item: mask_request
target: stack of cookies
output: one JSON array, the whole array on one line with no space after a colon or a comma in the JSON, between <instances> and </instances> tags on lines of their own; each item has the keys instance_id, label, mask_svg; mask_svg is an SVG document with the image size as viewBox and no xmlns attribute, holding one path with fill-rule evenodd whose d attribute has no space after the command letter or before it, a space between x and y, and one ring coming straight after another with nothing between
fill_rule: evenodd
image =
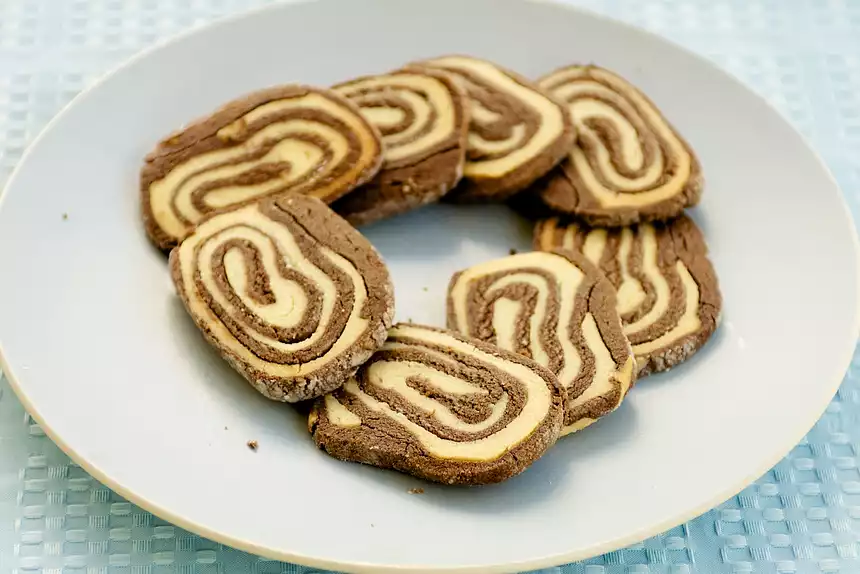
<instances>
[{"instance_id":1,"label":"stack of cookies","mask_svg":"<svg viewBox=\"0 0 860 574\"><path fill-rule=\"evenodd\" d=\"M615 74L593 66L570 66L533 82L488 61L465 56L448 56L410 64L394 72L354 79L328 88L293 85L266 89L235 100L163 140L146 159L141 174L142 211L148 236L158 248L170 252L170 269L179 296L205 338L262 394L283 402L313 401L308 426L317 446L334 457L401 471L446 484L481 484L501 481L525 470L563 435L582 429L618 407L637 377L672 367L693 354L715 331L722 302L701 233L683 211L697 202L702 189L701 170L691 149L643 94ZM409 324L393 325L394 297L390 274L376 249L354 228L440 200L455 202L505 202L530 217L537 217L534 251L476 265L451 277L447 307L447 329Z\"/></svg>"}]
</instances>

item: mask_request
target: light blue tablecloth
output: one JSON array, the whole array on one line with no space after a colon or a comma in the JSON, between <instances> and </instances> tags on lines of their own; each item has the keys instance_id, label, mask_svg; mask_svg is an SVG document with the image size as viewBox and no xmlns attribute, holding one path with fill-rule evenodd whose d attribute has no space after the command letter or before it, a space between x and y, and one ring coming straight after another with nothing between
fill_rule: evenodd
<instances>
[{"instance_id":1,"label":"light blue tablecloth","mask_svg":"<svg viewBox=\"0 0 860 574\"><path fill-rule=\"evenodd\" d=\"M803 442L760 480L720 507L683 526L635 546L580 563L544 571L559 574L677 574L859 572L858 541L860 534L860 355L827 412ZM740 77L769 100L816 146L838 179L857 217L860 203L860 0L577 0L577 4L656 31L703 54ZM0 382L0 573L131 574L309 573L313 570L256 558L185 532L129 504L70 462L27 416L5 382ZM0 2L0 182L5 179L39 129L76 93L98 75L157 38L260 3L254 0L4 0Z\"/></svg>"}]
</instances>

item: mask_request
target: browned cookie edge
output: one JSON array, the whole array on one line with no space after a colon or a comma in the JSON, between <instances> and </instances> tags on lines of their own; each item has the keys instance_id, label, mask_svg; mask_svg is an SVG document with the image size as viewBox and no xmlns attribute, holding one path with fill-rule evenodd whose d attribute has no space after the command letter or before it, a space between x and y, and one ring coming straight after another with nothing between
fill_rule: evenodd
<instances>
[{"instance_id":1,"label":"browned cookie edge","mask_svg":"<svg viewBox=\"0 0 860 574\"><path fill-rule=\"evenodd\" d=\"M553 212L573 215L591 227L620 227L654 221L667 221L680 215L686 208L696 206L700 199L704 184L697 159L690 150L693 168L696 174L692 175L682 192L664 200L639 208L606 209L596 205L596 201L581 181L571 162L567 158L551 172L548 176L538 183L529 199L541 202ZM528 208L523 210L521 206L518 210L528 213ZM580 190L586 190L581 195Z\"/></svg>"},{"instance_id":2,"label":"browned cookie edge","mask_svg":"<svg viewBox=\"0 0 860 574\"><path fill-rule=\"evenodd\" d=\"M230 124L254 109L272 101L305 96L310 93L318 93L349 109L364 123L369 133L374 134L377 161L363 170L352 184L344 192L365 183L374 177L382 166L382 154L381 139L377 129L364 119L357 107L351 102L330 90L302 85L282 85L263 89L244 95L225 104L209 115L194 120L187 126L174 132L157 143L155 148L146 155L140 173L140 200L145 229L150 239L160 250L167 252L181 242L182 238L176 238L162 230L152 212L150 200L150 186L178 165L193 156L232 146L233 142L223 141L217 137L218 130ZM258 197L218 211L213 214L231 210L264 199Z\"/></svg>"},{"instance_id":3,"label":"browned cookie edge","mask_svg":"<svg viewBox=\"0 0 860 574\"><path fill-rule=\"evenodd\" d=\"M500 482L520 473L545 453L556 441L561 431L565 402L560 386L552 373L531 360L448 330L410 324L409 326L448 334L487 353L522 365L536 372L547 384L553 393L551 408L544 419L530 436L496 460L487 462L452 461L434 457L423 452L418 442L410 442L398 448L392 448L388 443L386 434L362 424L358 429L339 427L329 422L322 397L316 401L309 419L309 429L317 446L335 458L395 470L427 480L447 484L476 485Z\"/></svg>"},{"instance_id":4,"label":"browned cookie edge","mask_svg":"<svg viewBox=\"0 0 860 574\"><path fill-rule=\"evenodd\" d=\"M452 189L461 178L464 148L453 148L427 158L415 165L380 172L374 180L346 195L332 204L332 208L354 226L362 226L436 202Z\"/></svg>"},{"instance_id":5,"label":"browned cookie edge","mask_svg":"<svg viewBox=\"0 0 860 574\"><path fill-rule=\"evenodd\" d=\"M702 232L688 215L683 214L676 219L653 223L657 235L658 265L662 274L674 273L674 264L678 259L685 264L699 288L700 294L699 318L701 325L698 330L665 347L644 355L637 355L638 379L643 378L649 374L666 370L686 360L705 344L717 328L722 305L722 299L715 270L708 257L708 249ZM538 221L534 229L533 246L535 250L550 251L557 247L568 225L567 221L551 218ZM587 226L579 232L580 237L589 230Z\"/></svg>"},{"instance_id":6,"label":"browned cookie edge","mask_svg":"<svg viewBox=\"0 0 860 574\"><path fill-rule=\"evenodd\" d=\"M662 221L677 217L686 208L696 206L700 200L704 184L700 162L692 147L650 98L637 87L621 76L610 70L591 64L588 68L602 70L619 77L633 90L643 98L663 119L679 140L691 158L691 171L690 176L682 192L672 197L644 207L637 208L607 209L600 206L588 189L582 182L571 162L567 159L563 160L541 184L535 195L550 208L561 213L573 214L591 226L600 227L620 227L648 221ZM568 65L554 70L543 76L548 77L578 65Z\"/></svg>"},{"instance_id":7,"label":"browned cookie edge","mask_svg":"<svg viewBox=\"0 0 860 574\"><path fill-rule=\"evenodd\" d=\"M661 232L669 234L677 256L687 267L699 290L699 300L698 315L700 322L700 329L674 342L669 346L653 351L645 357L639 357L639 378L655 373L667 370L689 359L707 343L718 327L722 308L722 297L716 272L708 256L708 248L702 232L688 215L683 215L664 227Z\"/></svg>"},{"instance_id":8,"label":"browned cookie edge","mask_svg":"<svg viewBox=\"0 0 860 574\"><path fill-rule=\"evenodd\" d=\"M383 76L410 73L431 77L443 84L451 95L457 128L446 140L427 150L419 157L409 158L390 164L386 160L378 174L368 183L351 191L333 204L333 209L355 226L365 225L438 201L461 181L466 154L466 144L469 123L468 100L466 94L456 83L450 74L436 69L406 66ZM366 76L335 85L333 89L358 83L374 76Z\"/></svg>"},{"instance_id":9,"label":"browned cookie edge","mask_svg":"<svg viewBox=\"0 0 860 574\"><path fill-rule=\"evenodd\" d=\"M577 265L586 264L590 268L587 274L593 274L594 281L588 296L588 310L594 318L598 331L616 366L616 374L623 369L628 361L633 361L631 372L631 379L626 386L615 376L611 377L612 390L592 398L586 402L570 409L565 422L569 425L585 419L598 419L614 411L624 399L626 394L635 382L637 375L636 365L632 350L623 332L621 319L616 309L617 305L615 290L601 271L583 256L571 250L557 249L552 252L567 256L574 254L578 260ZM577 396L586 390L586 385Z\"/></svg>"},{"instance_id":10,"label":"browned cookie edge","mask_svg":"<svg viewBox=\"0 0 860 574\"><path fill-rule=\"evenodd\" d=\"M227 361L236 370L263 395L274 400L293 402L315 398L341 386L372 354L384 342L393 319L394 309L393 285L384 263L375 248L351 226L327 207L321 200L311 197L290 194L282 199L271 198L260 202L268 208L276 209L292 219L316 241L347 259L359 270L367 289L367 296L361 316L369 320L369 324L362 336L329 363L306 375L295 377L273 376L254 367L221 344L207 323L207 319L193 312L188 302L177 249L171 251L169 259L171 274L176 290L186 309L206 339Z\"/></svg>"},{"instance_id":11,"label":"browned cookie edge","mask_svg":"<svg viewBox=\"0 0 860 574\"><path fill-rule=\"evenodd\" d=\"M599 269L581 254L575 251L558 248L542 250L536 248L535 251L545 251L564 258L579 268L584 273L583 294L577 294L577 298L584 298L586 302L585 312L593 315L600 335L616 365L618 371L633 355L627 339L623 334L621 320L616 310L616 298L614 289ZM574 407L569 404L589 388L594 379L577 384L578 380L573 385L564 390L569 406L566 410L564 426L568 426L582 419L590 418L595 419L602 417L616 408L624 398L622 383L616 379L612 380L614 388L611 392L593 398L581 405ZM450 294L464 271L459 271L450 278L446 301L446 319L448 328L456 332L458 323L454 302ZM636 373L634 369L630 385L635 381Z\"/></svg>"},{"instance_id":12,"label":"browned cookie edge","mask_svg":"<svg viewBox=\"0 0 860 574\"><path fill-rule=\"evenodd\" d=\"M516 168L501 178L470 179L465 176L458 186L445 196L444 200L459 203L474 203L503 201L529 186L562 161L575 142L576 136L575 128L566 106L555 97L524 76L488 60L460 54L451 54L443 57L453 56L485 61L495 67L519 84L540 94L556 104L562 110L562 119L564 126L562 132L544 152ZM431 65L416 61L411 66L435 68Z\"/></svg>"}]
</instances>

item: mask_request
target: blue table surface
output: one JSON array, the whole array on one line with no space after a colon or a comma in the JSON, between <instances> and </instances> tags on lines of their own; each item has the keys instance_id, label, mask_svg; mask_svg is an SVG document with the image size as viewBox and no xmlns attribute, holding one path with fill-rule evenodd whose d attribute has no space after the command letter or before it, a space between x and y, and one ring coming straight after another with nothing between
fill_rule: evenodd
<instances>
[{"instance_id":1,"label":"blue table surface","mask_svg":"<svg viewBox=\"0 0 860 574\"><path fill-rule=\"evenodd\" d=\"M579 563L543 570L557 574L680 574L860 572L860 469L860 354L823 417L798 446L754 484L719 507L690 522L640 544ZM576 4L655 31L705 56L733 73L770 101L813 143L837 178L856 217L860 208L860 0L575 0ZM316 570L258 558L193 535L143 511L95 481L65 456L27 415L5 381L0 381L0 573L135 574L310 573ZM31 140L60 107L103 72L161 37L266 2L253 0L1 0L0 5L0 182L5 180Z\"/></svg>"}]
</instances>

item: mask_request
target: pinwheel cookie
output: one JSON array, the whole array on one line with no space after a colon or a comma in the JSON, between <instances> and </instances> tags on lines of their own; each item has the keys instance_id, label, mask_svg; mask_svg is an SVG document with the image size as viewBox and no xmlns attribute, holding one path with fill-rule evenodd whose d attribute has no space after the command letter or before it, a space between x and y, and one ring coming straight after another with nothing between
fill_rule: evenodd
<instances>
[{"instance_id":1,"label":"pinwheel cookie","mask_svg":"<svg viewBox=\"0 0 860 574\"><path fill-rule=\"evenodd\" d=\"M290 194L267 199L208 218L171 253L170 265L177 292L206 339L260 392L271 399L292 402L317 397L338 387L383 343L393 315L392 285L385 265L369 242L317 198Z\"/></svg>"},{"instance_id":2,"label":"pinwheel cookie","mask_svg":"<svg viewBox=\"0 0 860 574\"><path fill-rule=\"evenodd\" d=\"M621 322L617 312L614 290L597 268L581 255L570 251L558 250L550 252L534 252L516 255L480 264L455 274L451 279L448 295L448 327L460 332L533 359L557 375L568 399L562 435L581 429L618 407L629 389L635 374L633 353L622 332Z\"/></svg>"},{"instance_id":3,"label":"pinwheel cookie","mask_svg":"<svg viewBox=\"0 0 860 574\"><path fill-rule=\"evenodd\" d=\"M574 140L574 131L569 115L562 104L533 83L488 61L466 56L448 56L421 62L417 65L443 70L453 75L465 90L470 100L470 122L467 157L464 172L465 181L449 195L454 201L501 201L526 188L560 162L570 150Z\"/></svg>"},{"instance_id":4,"label":"pinwheel cookie","mask_svg":"<svg viewBox=\"0 0 860 574\"><path fill-rule=\"evenodd\" d=\"M539 223L535 231L535 245L537 249L551 250L561 247L579 252L601 268L617 291L617 307L622 319L624 332L632 344L639 368L639 376L668 369L688 358L704 345L717 327L722 304L717 278L707 255L707 247L700 231L688 216L681 217L666 223L649 223L617 229L593 228L552 218Z\"/></svg>"},{"instance_id":5,"label":"pinwheel cookie","mask_svg":"<svg viewBox=\"0 0 860 574\"><path fill-rule=\"evenodd\" d=\"M310 195L329 203L374 177L382 162L382 149L378 133L349 101L330 91L302 86L282 86L259 91L229 103L210 116L196 122L161 142L147 157L141 173L142 208L147 231L154 244L165 250L174 246L198 223L211 214L235 208L275 194L292 192Z\"/></svg>"},{"instance_id":6,"label":"pinwheel cookie","mask_svg":"<svg viewBox=\"0 0 860 574\"><path fill-rule=\"evenodd\" d=\"M563 417L563 397L555 376L529 359L444 330L401 323L390 330L387 342L342 388L317 400L309 419L309 428L317 445L333 457L397 470L430 480L450 484L480 484L498 482L519 473L542 455L558 439Z\"/></svg>"},{"instance_id":7,"label":"pinwheel cookie","mask_svg":"<svg viewBox=\"0 0 860 574\"><path fill-rule=\"evenodd\" d=\"M443 72L416 68L356 79L334 87L335 91L357 104L367 119L381 131L384 150L384 162L381 170L372 181L335 202L333 208L353 225L362 225L436 201L453 188L461 179L465 160L468 113L466 96L449 75Z\"/></svg>"},{"instance_id":8,"label":"pinwheel cookie","mask_svg":"<svg viewBox=\"0 0 860 574\"><path fill-rule=\"evenodd\" d=\"M578 139L567 158L539 188L540 198L554 211L573 214L591 225L619 226L652 220L665 220L679 215L683 209L697 203L703 187L703 180L698 160L689 146L648 98L634 86L610 71L594 66L572 66L552 72L538 82L540 86L567 104L578 133Z\"/></svg>"}]
</instances>

